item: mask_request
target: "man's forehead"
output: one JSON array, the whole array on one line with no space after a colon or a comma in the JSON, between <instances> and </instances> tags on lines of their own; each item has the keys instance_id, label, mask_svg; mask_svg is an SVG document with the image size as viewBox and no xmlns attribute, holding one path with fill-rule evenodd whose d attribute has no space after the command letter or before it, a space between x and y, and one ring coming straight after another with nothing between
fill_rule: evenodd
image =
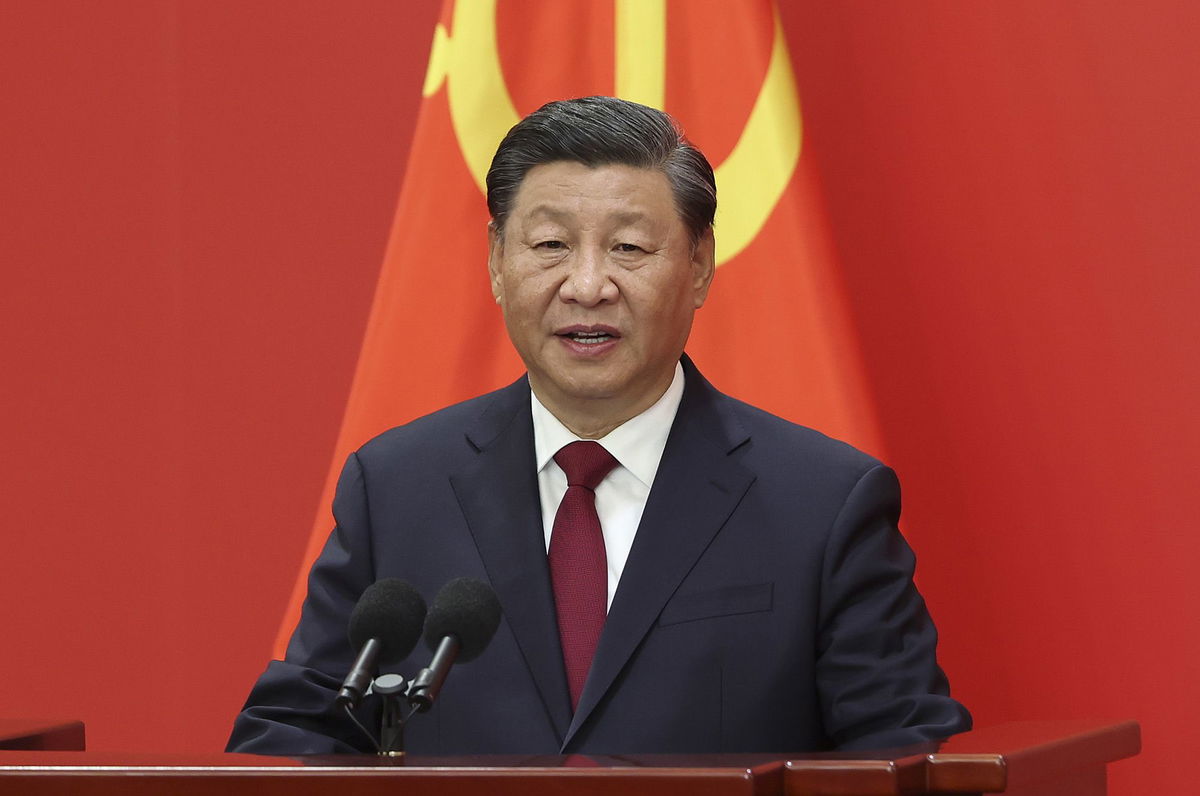
<instances>
[{"instance_id":1,"label":"man's forehead","mask_svg":"<svg viewBox=\"0 0 1200 796\"><path fill-rule=\"evenodd\" d=\"M616 222L630 223L676 217L673 192L665 174L659 170L618 164L593 166L567 161L558 161L534 167L525 175L514 196L513 213L529 220L545 219L567 221L582 215L603 217Z\"/></svg>"}]
</instances>

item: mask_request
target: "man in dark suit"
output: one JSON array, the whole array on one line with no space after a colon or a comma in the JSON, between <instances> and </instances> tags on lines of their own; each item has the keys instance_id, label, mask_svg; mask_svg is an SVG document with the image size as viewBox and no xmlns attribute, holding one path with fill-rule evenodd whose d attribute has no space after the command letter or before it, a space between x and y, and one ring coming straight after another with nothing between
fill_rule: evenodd
<instances>
[{"instance_id":1,"label":"man in dark suit","mask_svg":"<svg viewBox=\"0 0 1200 796\"><path fill-rule=\"evenodd\" d=\"M466 575L490 582L503 608L501 627L481 658L455 668L433 711L409 723L407 749L427 753L793 752L896 746L969 730L970 714L951 697L935 656L936 632L912 581L913 555L897 531L899 488L892 471L859 451L722 395L683 354L694 312L704 302L713 274L715 187L710 166L662 112L611 98L588 98L548 104L516 125L501 144L488 176L489 276L510 337L528 368L528 376L508 387L384 433L349 458L334 499L335 529L311 576L303 614L284 661L271 662L235 724L229 750L289 754L369 750L369 741L332 704L355 653L344 638L349 614L365 588L384 576L406 579L428 597L450 578ZM409 675L423 663L416 653L398 668Z\"/></svg>"}]
</instances>

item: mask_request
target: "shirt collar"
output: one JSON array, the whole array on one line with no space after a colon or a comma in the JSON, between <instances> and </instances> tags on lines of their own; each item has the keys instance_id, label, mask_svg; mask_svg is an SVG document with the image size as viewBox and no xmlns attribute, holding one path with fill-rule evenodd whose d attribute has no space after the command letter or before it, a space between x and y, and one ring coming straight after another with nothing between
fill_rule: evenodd
<instances>
[{"instance_id":1,"label":"shirt collar","mask_svg":"<svg viewBox=\"0 0 1200 796\"><path fill-rule=\"evenodd\" d=\"M655 404L619 426L597 441L626 469L649 488L652 484L683 394L684 378L682 366L676 362L673 378L668 388ZM581 439L564 426L540 401L531 389L531 404L537 469L540 473L562 446Z\"/></svg>"}]
</instances>

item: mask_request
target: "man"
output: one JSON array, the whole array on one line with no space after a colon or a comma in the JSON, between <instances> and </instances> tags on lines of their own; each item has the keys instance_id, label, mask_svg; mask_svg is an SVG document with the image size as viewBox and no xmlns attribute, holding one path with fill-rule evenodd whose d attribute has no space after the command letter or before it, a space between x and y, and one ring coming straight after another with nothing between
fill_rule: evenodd
<instances>
[{"instance_id":1,"label":"man","mask_svg":"<svg viewBox=\"0 0 1200 796\"><path fill-rule=\"evenodd\" d=\"M695 310L705 301L714 272L715 185L710 165L661 111L610 98L595 97L547 104L514 127L501 144L488 175L489 275L511 339L527 367L527 377L510 386L384 433L349 458L334 501L336 528L312 572L303 614L284 661L271 662L235 724L229 750L288 754L370 750L370 741L332 704L355 653L345 639L348 616L363 589L384 576L409 580L428 598L446 581L465 574L491 583L504 610L500 628L483 656L454 670L434 709L409 723L406 748L416 753L516 753L787 752L896 746L968 730L968 712L952 699L935 658L936 633L911 580L914 558L897 531L899 487L891 470L847 446L716 392L683 353ZM429 653L414 653L398 670L411 676Z\"/></svg>"}]
</instances>

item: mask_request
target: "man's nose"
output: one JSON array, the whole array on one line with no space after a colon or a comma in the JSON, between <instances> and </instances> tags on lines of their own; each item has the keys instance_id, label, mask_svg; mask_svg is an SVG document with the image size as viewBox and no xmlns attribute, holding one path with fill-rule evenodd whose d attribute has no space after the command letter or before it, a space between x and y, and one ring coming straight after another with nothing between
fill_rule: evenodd
<instances>
[{"instance_id":1,"label":"man's nose","mask_svg":"<svg viewBox=\"0 0 1200 796\"><path fill-rule=\"evenodd\" d=\"M585 247L576 251L569 264L569 269L559 291L560 298L564 301L590 306L616 300L619 291L616 284L611 277L612 264L608 262L607 252L594 249L590 247Z\"/></svg>"}]
</instances>

